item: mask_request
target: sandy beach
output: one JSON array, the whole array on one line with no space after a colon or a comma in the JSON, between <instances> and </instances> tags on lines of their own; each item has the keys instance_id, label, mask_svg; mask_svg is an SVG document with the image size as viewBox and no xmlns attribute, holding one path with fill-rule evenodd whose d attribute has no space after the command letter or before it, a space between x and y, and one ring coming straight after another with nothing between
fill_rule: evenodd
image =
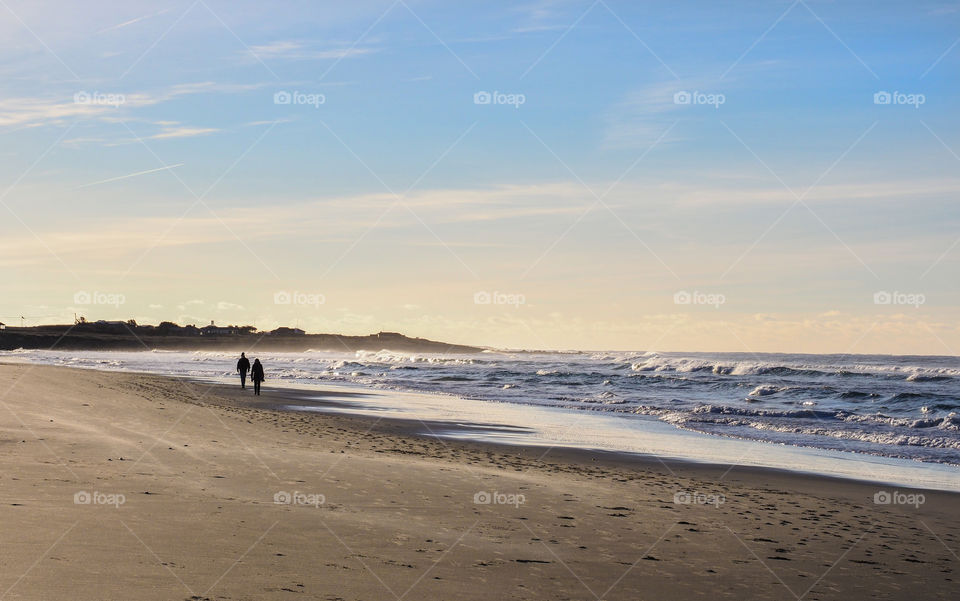
<instances>
[{"instance_id":1,"label":"sandy beach","mask_svg":"<svg viewBox=\"0 0 960 601\"><path fill-rule=\"evenodd\" d=\"M3 465L0 492L0 600L253 599L948 599L957 595L960 495L726 465L715 466L560 449L522 448L455 442L430 437L428 424L318 413L292 413L270 409L283 400L282 392L268 389L255 407L248 391L156 376L13 364L0 366L0 459ZM894 494L894 504L874 503L880 492Z\"/></svg>"}]
</instances>

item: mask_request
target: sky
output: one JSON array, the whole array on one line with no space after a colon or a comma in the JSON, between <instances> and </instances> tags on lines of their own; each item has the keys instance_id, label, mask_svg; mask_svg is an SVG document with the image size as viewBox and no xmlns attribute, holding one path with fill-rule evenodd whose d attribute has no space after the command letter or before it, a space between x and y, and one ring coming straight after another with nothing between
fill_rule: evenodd
<instances>
[{"instance_id":1,"label":"sky","mask_svg":"<svg viewBox=\"0 0 960 601\"><path fill-rule=\"evenodd\" d=\"M349 2L137 1L88 3L0 0L0 320L10 325L134 318L140 323L295 325L308 331L362 334L383 331L497 348L919 354L960 355L960 118L960 2L619 2L612 0L506 2L371 0Z\"/></svg>"}]
</instances>

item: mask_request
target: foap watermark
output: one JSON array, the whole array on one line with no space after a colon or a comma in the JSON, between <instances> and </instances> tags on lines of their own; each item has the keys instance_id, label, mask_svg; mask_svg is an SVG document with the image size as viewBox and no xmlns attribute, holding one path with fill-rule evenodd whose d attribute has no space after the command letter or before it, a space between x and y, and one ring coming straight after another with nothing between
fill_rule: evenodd
<instances>
[{"instance_id":1,"label":"foap watermark","mask_svg":"<svg viewBox=\"0 0 960 601\"><path fill-rule=\"evenodd\" d=\"M90 492L86 491L78 491L73 496L74 505L110 505L118 508L121 505L125 504L126 499L125 495L118 493L105 493L97 491Z\"/></svg>"},{"instance_id":2,"label":"foap watermark","mask_svg":"<svg viewBox=\"0 0 960 601\"><path fill-rule=\"evenodd\" d=\"M116 293L106 293L95 291L91 292L85 291L77 291L73 296L74 303L78 305L111 305L115 307L125 304L125 295Z\"/></svg>"},{"instance_id":3,"label":"foap watermark","mask_svg":"<svg viewBox=\"0 0 960 601\"><path fill-rule=\"evenodd\" d=\"M917 309L926 302L926 298L924 294L918 293L909 293L897 291L876 291L873 296L874 305L901 305L912 306Z\"/></svg>"},{"instance_id":4,"label":"foap watermark","mask_svg":"<svg viewBox=\"0 0 960 601\"><path fill-rule=\"evenodd\" d=\"M495 90L494 92L482 91L475 92L473 96L473 102L477 105L506 105L518 108L526 102L526 95L519 93L504 93Z\"/></svg>"},{"instance_id":5,"label":"foap watermark","mask_svg":"<svg viewBox=\"0 0 960 601\"><path fill-rule=\"evenodd\" d=\"M484 505L510 505L517 507L525 503L525 495L518 493L501 493L496 491L492 492L483 491L479 491L473 495L473 504Z\"/></svg>"},{"instance_id":6,"label":"foap watermark","mask_svg":"<svg viewBox=\"0 0 960 601\"><path fill-rule=\"evenodd\" d=\"M304 305L313 306L319 308L319 306L325 304L325 295L317 293L308 293L296 291L291 292L285 291L278 291L274 293L274 303L278 305Z\"/></svg>"},{"instance_id":7,"label":"foap watermark","mask_svg":"<svg viewBox=\"0 0 960 601\"><path fill-rule=\"evenodd\" d=\"M298 491L289 492L283 491L278 491L273 496L274 504L285 505L299 505L319 507L325 503L325 495L317 493L306 493Z\"/></svg>"},{"instance_id":8,"label":"foap watermark","mask_svg":"<svg viewBox=\"0 0 960 601\"><path fill-rule=\"evenodd\" d=\"M84 91L82 90L75 93L73 97L75 104L106 106L111 106L115 108L126 103L126 95L118 93L108 93L97 91Z\"/></svg>"},{"instance_id":9,"label":"foap watermark","mask_svg":"<svg viewBox=\"0 0 960 601\"><path fill-rule=\"evenodd\" d=\"M722 494L703 493L698 491L679 491L674 494L673 500L675 504L682 505L711 505L718 507L726 502L726 497Z\"/></svg>"},{"instance_id":10,"label":"foap watermark","mask_svg":"<svg viewBox=\"0 0 960 601\"><path fill-rule=\"evenodd\" d=\"M288 91L282 90L274 93L273 98L274 105L309 105L317 108L326 103L326 98L324 94L320 93L306 93L298 91Z\"/></svg>"},{"instance_id":11,"label":"foap watermark","mask_svg":"<svg viewBox=\"0 0 960 601\"><path fill-rule=\"evenodd\" d=\"M726 302L724 294L703 292L695 290L691 292L682 290L674 293L673 298L674 303L678 305L704 305L711 306L718 308Z\"/></svg>"},{"instance_id":12,"label":"foap watermark","mask_svg":"<svg viewBox=\"0 0 960 601\"><path fill-rule=\"evenodd\" d=\"M496 291L489 292L487 291L479 291L474 293L473 298L475 304L480 305L505 305L517 308L521 305L525 304L525 295L517 293L508 293Z\"/></svg>"},{"instance_id":13,"label":"foap watermark","mask_svg":"<svg viewBox=\"0 0 960 601\"><path fill-rule=\"evenodd\" d=\"M878 505L911 505L916 508L925 503L925 495L918 493L903 493L899 491L890 492L882 490L874 494L874 503Z\"/></svg>"},{"instance_id":14,"label":"foap watermark","mask_svg":"<svg viewBox=\"0 0 960 601\"><path fill-rule=\"evenodd\" d=\"M926 102L926 98L924 94L914 93L905 93L897 91L891 92L883 91L879 91L873 94L873 103L876 105L905 105L912 106L917 109Z\"/></svg>"},{"instance_id":15,"label":"foap watermark","mask_svg":"<svg viewBox=\"0 0 960 601\"><path fill-rule=\"evenodd\" d=\"M697 91L679 91L674 94L673 99L674 104L679 105L709 105L717 109L726 102L726 98L724 94L720 93L709 93Z\"/></svg>"}]
</instances>

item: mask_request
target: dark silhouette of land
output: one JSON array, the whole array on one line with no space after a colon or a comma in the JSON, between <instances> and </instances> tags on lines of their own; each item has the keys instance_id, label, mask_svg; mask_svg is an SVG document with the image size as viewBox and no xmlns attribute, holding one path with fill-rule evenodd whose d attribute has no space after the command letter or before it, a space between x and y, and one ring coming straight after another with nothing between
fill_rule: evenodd
<instances>
[{"instance_id":1,"label":"dark silhouette of land","mask_svg":"<svg viewBox=\"0 0 960 601\"><path fill-rule=\"evenodd\" d=\"M89 322L81 320L74 324L46 325L27 327L10 327L0 330L0 350L28 349L91 350L195 350L276 351L299 352L310 350L343 351L350 352L360 350L374 351L385 350L432 353L473 353L485 350L481 348L409 337L399 333L385 332L363 336L352 336L336 334L309 334L298 328L280 327L270 331L259 331L253 326L219 326L212 324L202 327L191 325L181 326L171 322L162 322L158 325L138 325L134 320Z\"/></svg>"}]
</instances>

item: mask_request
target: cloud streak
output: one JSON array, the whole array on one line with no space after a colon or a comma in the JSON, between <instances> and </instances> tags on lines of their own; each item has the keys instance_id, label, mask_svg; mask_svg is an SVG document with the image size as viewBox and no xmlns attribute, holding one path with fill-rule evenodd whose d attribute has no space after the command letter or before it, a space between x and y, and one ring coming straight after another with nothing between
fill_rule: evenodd
<instances>
[{"instance_id":1,"label":"cloud streak","mask_svg":"<svg viewBox=\"0 0 960 601\"><path fill-rule=\"evenodd\" d=\"M94 35L99 35L107 32L121 29L137 23L169 12L169 9L164 9L159 11L131 19L127 21L111 26L107 27L96 32Z\"/></svg>"},{"instance_id":2,"label":"cloud streak","mask_svg":"<svg viewBox=\"0 0 960 601\"><path fill-rule=\"evenodd\" d=\"M318 60L352 58L364 56L379 52L376 48L364 47L330 48L323 49L317 48L303 42L294 40L282 40L264 44L251 46L250 51L261 59L290 60Z\"/></svg>"},{"instance_id":3,"label":"cloud streak","mask_svg":"<svg viewBox=\"0 0 960 601\"><path fill-rule=\"evenodd\" d=\"M206 81L173 85L153 92L134 92L128 93L118 90L105 91L99 90L74 90L65 95L68 99L47 96L41 97L8 97L0 100L0 128L23 127L57 126L75 120L115 121L131 115L137 110L158 105L188 96L211 94L237 94L261 89L267 85L262 83L248 84L227 84Z\"/></svg>"},{"instance_id":4,"label":"cloud streak","mask_svg":"<svg viewBox=\"0 0 960 601\"><path fill-rule=\"evenodd\" d=\"M200 136L206 135L220 131L218 128L205 128L181 126L175 127L165 127L160 133L154 134L148 137L150 139L163 139L184 138Z\"/></svg>"}]
</instances>

